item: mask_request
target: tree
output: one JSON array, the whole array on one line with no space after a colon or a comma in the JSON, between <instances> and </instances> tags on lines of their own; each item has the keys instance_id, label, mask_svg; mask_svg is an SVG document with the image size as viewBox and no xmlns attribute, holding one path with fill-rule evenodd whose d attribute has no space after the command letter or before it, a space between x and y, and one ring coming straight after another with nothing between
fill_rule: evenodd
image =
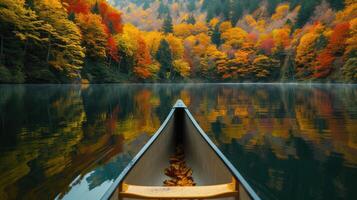
<instances>
[{"instance_id":1,"label":"tree","mask_svg":"<svg viewBox=\"0 0 357 200\"><path fill-rule=\"evenodd\" d=\"M144 40L142 38L138 38L138 48L136 54L136 65L134 68L134 74L140 79L146 79L152 76L152 75L149 69L149 65L152 63L149 51L146 45Z\"/></svg>"},{"instance_id":2,"label":"tree","mask_svg":"<svg viewBox=\"0 0 357 200\"><path fill-rule=\"evenodd\" d=\"M165 34L172 33L173 33L173 28L172 19L170 15L168 14L166 18L164 20L162 30Z\"/></svg>"},{"instance_id":3,"label":"tree","mask_svg":"<svg viewBox=\"0 0 357 200\"><path fill-rule=\"evenodd\" d=\"M196 20L193 14L191 14L186 21L188 24L195 24L196 22Z\"/></svg>"},{"instance_id":4,"label":"tree","mask_svg":"<svg viewBox=\"0 0 357 200\"><path fill-rule=\"evenodd\" d=\"M329 42L327 46L317 57L317 62L315 68L314 77L319 78L325 78L332 72L333 68L332 64L337 56L342 56L345 50L346 46L346 41L349 35L350 24L347 22L343 23L340 23L335 26L331 35L329 39Z\"/></svg>"},{"instance_id":5,"label":"tree","mask_svg":"<svg viewBox=\"0 0 357 200\"><path fill-rule=\"evenodd\" d=\"M239 19L243 16L243 11L244 9L242 5L243 4L242 1L238 0L233 0L232 7L233 8L232 11L232 19L231 17L232 24L236 24Z\"/></svg>"},{"instance_id":6,"label":"tree","mask_svg":"<svg viewBox=\"0 0 357 200\"><path fill-rule=\"evenodd\" d=\"M343 0L328 0L328 2L331 6L333 8L337 10L340 10L344 8L345 6L345 4Z\"/></svg>"},{"instance_id":7,"label":"tree","mask_svg":"<svg viewBox=\"0 0 357 200\"><path fill-rule=\"evenodd\" d=\"M224 42L224 44L229 46L234 49L236 49L240 48L244 41L245 41L246 37L249 34L242 29L238 27L234 27L227 30L222 33L221 37Z\"/></svg>"},{"instance_id":8,"label":"tree","mask_svg":"<svg viewBox=\"0 0 357 200\"><path fill-rule=\"evenodd\" d=\"M271 19L273 20L277 20L281 19L287 15L290 9L290 6L287 4L283 4L279 6L278 6L275 11L276 12L272 15Z\"/></svg>"},{"instance_id":9,"label":"tree","mask_svg":"<svg viewBox=\"0 0 357 200\"><path fill-rule=\"evenodd\" d=\"M102 22L102 20L100 16L95 14L79 14L76 20L77 24L80 28L83 36L82 41L82 45L85 47L86 57L94 59L102 59L106 58L106 48L108 35L105 30L105 26Z\"/></svg>"},{"instance_id":10,"label":"tree","mask_svg":"<svg viewBox=\"0 0 357 200\"><path fill-rule=\"evenodd\" d=\"M94 5L92 7L91 12L94 14L100 14L99 5L97 0Z\"/></svg>"},{"instance_id":11,"label":"tree","mask_svg":"<svg viewBox=\"0 0 357 200\"><path fill-rule=\"evenodd\" d=\"M255 77L257 81L268 80L270 79L275 80L279 77L279 72L280 72L278 63L280 63L277 60L270 58L264 55L258 55L254 60L252 64L253 65L255 69L254 68Z\"/></svg>"},{"instance_id":12,"label":"tree","mask_svg":"<svg viewBox=\"0 0 357 200\"><path fill-rule=\"evenodd\" d=\"M212 33L211 38L212 41L217 47L221 45L222 41L221 40L221 33L219 29L219 24L217 24L217 26L216 24Z\"/></svg>"},{"instance_id":13,"label":"tree","mask_svg":"<svg viewBox=\"0 0 357 200\"><path fill-rule=\"evenodd\" d=\"M107 27L111 34L114 34L121 33L123 29L122 18L122 14L117 10L109 5L107 1L101 1L99 4L99 11L104 23Z\"/></svg>"},{"instance_id":14,"label":"tree","mask_svg":"<svg viewBox=\"0 0 357 200\"><path fill-rule=\"evenodd\" d=\"M173 61L173 68L178 75L183 78L188 78L190 74L191 70L189 63L188 63L184 60L182 59L177 60Z\"/></svg>"},{"instance_id":15,"label":"tree","mask_svg":"<svg viewBox=\"0 0 357 200\"><path fill-rule=\"evenodd\" d=\"M87 0L64 0L68 5L67 9L68 13L73 13L77 14L81 13L84 14L88 14L90 10L90 5L89 5Z\"/></svg>"},{"instance_id":16,"label":"tree","mask_svg":"<svg viewBox=\"0 0 357 200\"><path fill-rule=\"evenodd\" d=\"M152 31L154 32L148 32L143 35L146 44L149 49L150 53L152 57L156 57L156 55L160 45L160 43L163 37L163 34L160 32Z\"/></svg>"},{"instance_id":17,"label":"tree","mask_svg":"<svg viewBox=\"0 0 357 200\"><path fill-rule=\"evenodd\" d=\"M80 72L83 66L84 56L85 58L84 50L81 45L81 41L82 37L78 26L68 19L68 15L66 9L62 5L62 3L58 0L49 0L47 1L37 1L34 8L40 19L45 21L54 29L52 34L49 39L47 50L47 57L46 59L50 65L51 69L57 77L61 82L69 82L78 81L80 78Z\"/></svg>"},{"instance_id":18,"label":"tree","mask_svg":"<svg viewBox=\"0 0 357 200\"><path fill-rule=\"evenodd\" d=\"M272 33L272 36L274 41L275 47L273 50L274 54L275 53L280 49L284 49L287 48L290 44L291 41L290 36L291 31L289 26L286 26L286 27L278 29L274 29Z\"/></svg>"},{"instance_id":19,"label":"tree","mask_svg":"<svg viewBox=\"0 0 357 200\"><path fill-rule=\"evenodd\" d=\"M171 77L172 73L172 65L173 59L169 43L164 39L162 39L157 53L156 56L157 61L160 63L161 67L159 72L159 76L161 79L165 79L169 77L167 75L169 72Z\"/></svg>"},{"instance_id":20,"label":"tree","mask_svg":"<svg viewBox=\"0 0 357 200\"><path fill-rule=\"evenodd\" d=\"M109 55L109 67L110 67L112 59L117 62L119 61L119 57L117 44L113 37L111 36L110 35L107 41L107 47L106 45L107 50L107 54Z\"/></svg>"},{"instance_id":21,"label":"tree","mask_svg":"<svg viewBox=\"0 0 357 200\"><path fill-rule=\"evenodd\" d=\"M53 28L40 19L36 13L29 9L25 8L24 1L20 0L2 0L0 8L0 64L2 77L0 82L10 82L21 83L25 81L35 80L39 71L53 75L46 80L54 82L57 81L45 60L46 56L46 48L48 45L48 36L53 34ZM25 80L25 72L27 76Z\"/></svg>"},{"instance_id":22,"label":"tree","mask_svg":"<svg viewBox=\"0 0 357 200\"><path fill-rule=\"evenodd\" d=\"M318 23L308 28L307 33L302 36L298 45L296 49L296 56L295 60L297 64L297 77L300 78L306 78L311 76L313 72L313 67L315 59L316 59L317 53L315 50L315 45L317 44L318 40L323 32L325 28L324 26L319 23Z\"/></svg>"},{"instance_id":23,"label":"tree","mask_svg":"<svg viewBox=\"0 0 357 200\"><path fill-rule=\"evenodd\" d=\"M269 55L271 54L273 49L275 46L275 42L272 36L270 35L269 35L265 37L260 41L260 47L263 51L265 54Z\"/></svg>"},{"instance_id":24,"label":"tree","mask_svg":"<svg viewBox=\"0 0 357 200\"><path fill-rule=\"evenodd\" d=\"M171 34L170 34L166 36L165 39L169 44L170 46L170 51L171 49L173 59L182 59L184 54L184 48L182 39L178 38Z\"/></svg>"},{"instance_id":25,"label":"tree","mask_svg":"<svg viewBox=\"0 0 357 200\"><path fill-rule=\"evenodd\" d=\"M194 34L194 25L190 24L182 23L183 24L179 24L175 25L173 31L175 36L183 38L185 38L189 37L189 36Z\"/></svg>"},{"instance_id":26,"label":"tree","mask_svg":"<svg viewBox=\"0 0 357 200\"><path fill-rule=\"evenodd\" d=\"M347 39L346 44L347 45L346 50L343 57L345 58L345 63L342 69L342 71L344 75L345 80L350 81L357 82L357 20L356 18L350 21L350 28L351 32L350 33L351 37Z\"/></svg>"},{"instance_id":27,"label":"tree","mask_svg":"<svg viewBox=\"0 0 357 200\"><path fill-rule=\"evenodd\" d=\"M276 9L277 5L282 1L280 0L268 0L267 5L268 3L268 7L267 9L269 14L273 14Z\"/></svg>"},{"instance_id":28,"label":"tree","mask_svg":"<svg viewBox=\"0 0 357 200\"><path fill-rule=\"evenodd\" d=\"M302 0L301 3L301 8L298 14L298 17L296 25L298 29L299 28L303 27L310 18L313 13L316 6L318 5L319 1L320 0L315 1L307 0Z\"/></svg>"},{"instance_id":29,"label":"tree","mask_svg":"<svg viewBox=\"0 0 357 200\"><path fill-rule=\"evenodd\" d=\"M120 53L120 59L119 63L120 71L123 73L131 75L131 73L135 70L133 69L136 65L136 57L138 49L138 38L142 38L142 33L134 26L130 24L126 24L123 29L123 33L122 34L118 34L114 36L116 42Z\"/></svg>"}]
</instances>

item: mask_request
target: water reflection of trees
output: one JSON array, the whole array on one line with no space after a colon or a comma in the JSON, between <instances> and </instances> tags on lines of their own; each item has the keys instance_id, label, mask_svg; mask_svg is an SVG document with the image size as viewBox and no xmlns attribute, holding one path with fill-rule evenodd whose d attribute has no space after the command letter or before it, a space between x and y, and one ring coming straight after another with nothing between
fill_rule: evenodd
<instances>
[{"instance_id":1,"label":"water reflection of trees","mask_svg":"<svg viewBox=\"0 0 357 200\"><path fill-rule=\"evenodd\" d=\"M296 193L297 199L332 196L337 198L348 197L349 193L342 191L352 191L346 184L353 182L347 173L356 173L346 166L356 166L357 142L357 120L357 90L325 87L248 85L179 85L174 87L165 85L96 85L83 88L79 86L2 86L0 94L0 128L1 132L0 173L0 199L38 199L57 196L61 197L71 190L72 181L79 176L79 180L89 173L87 180L90 189L100 186L103 182L115 179L130 159L156 130L169 112L173 103L180 97L184 100L202 127L220 147L231 160L265 197L273 199L290 197L289 194ZM312 192L305 194L309 187ZM329 193L321 192L328 188ZM26 193L26 197L18 196Z\"/></svg>"},{"instance_id":2,"label":"water reflection of trees","mask_svg":"<svg viewBox=\"0 0 357 200\"><path fill-rule=\"evenodd\" d=\"M355 97L356 90L339 90L332 88L281 87L277 86L270 87L260 86L253 87L239 86L223 87L216 87L216 91L202 92L201 103L191 106L198 120L203 127L211 136L229 158L242 172L265 199L352 199L356 194L353 188L357 183L355 179L351 178L348 174L357 177L354 169L357 164L356 156L357 154L355 129L357 131L356 118L350 117L357 113L356 103L347 99ZM354 97L345 97L350 94ZM198 91L194 91L196 97ZM350 168L350 164L355 166Z\"/></svg>"}]
</instances>

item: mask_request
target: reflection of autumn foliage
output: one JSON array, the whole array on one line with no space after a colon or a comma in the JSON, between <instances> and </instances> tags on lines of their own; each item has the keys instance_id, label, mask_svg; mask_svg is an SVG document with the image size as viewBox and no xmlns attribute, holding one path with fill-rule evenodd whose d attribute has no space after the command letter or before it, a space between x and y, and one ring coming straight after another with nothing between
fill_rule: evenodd
<instances>
[{"instance_id":1,"label":"reflection of autumn foliage","mask_svg":"<svg viewBox=\"0 0 357 200\"><path fill-rule=\"evenodd\" d=\"M290 156L296 156L296 146L285 146L285 140L290 140L292 137L297 138L301 138L306 141L314 144L314 152L324 152L325 157L336 151L345 154L349 162L357 163L357 160L352 155L356 150L353 135L352 127L356 127L351 122L349 117L341 115L345 108L340 108L341 104L341 97L332 91L317 88L311 89L305 88L297 89L290 94L293 99L287 98L284 93L277 88L279 87L267 89L248 89L243 87L236 88L224 87L216 89L214 98L211 97L198 106L192 105L193 111L195 116L204 130L210 134L216 136L218 141L224 143L230 143L235 140L245 145L246 148L252 148L257 145L271 145L276 156L282 159L286 159ZM332 144L333 149L325 149L324 143ZM345 145L349 143L352 144L347 147ZM194 98L191 102L195 102Z\"/></svg>"},{"instance_id":2,"label":"reflection of autumn foliage","mask_svg":"<svg viewBox=\"0 0 357 200\"><path fill-rule=\"evenodd\" d=\"M98 86L92 85L85 88L76 87L67 90L55 89L53 93L40 89L29 92L25 90L9 95L7 91L2 92L4 101L0 102L0 111L11 111L6 114L5 129L10 133L15 133L17 143L6 150L0 158L1 163L5 163L2 173L3 181L0 185L0 196L13 199L18 197L17 188L27 193L29 199L38 199L39 195L45 194L53 197L60 193L65 194L70 189L69 185L77 176L81 176L101 167L116 155L127 151L127 145L155 132L177 98L183 99L203 129L220 147L238 144L248 152L255 154L265 148L271 151L271 155L282 161L290 162L294 160L304 159L299 144L304 143L311 158L324 162L332 155L339 153L344 164L356 165L357 140L356 136L357 122L354 118L357 92L354 87L322 86L240 85L179 86L175 87L137 86ZM13 140L12 134L1 136L7 142ZM101 181L112 180L108 177L89 184L100 185ZM22 107L33 102L37 104L32 107ZM40 181L34 183L33 177ZM163 107L168 110L162 112Z\"/></svg>"}]
</instances>

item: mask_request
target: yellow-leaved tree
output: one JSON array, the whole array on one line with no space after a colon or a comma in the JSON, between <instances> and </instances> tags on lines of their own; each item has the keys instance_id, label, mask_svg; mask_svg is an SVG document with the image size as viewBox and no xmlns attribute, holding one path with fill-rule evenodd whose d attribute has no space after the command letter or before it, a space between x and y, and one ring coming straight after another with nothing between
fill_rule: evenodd
<instances>
[{"instance_id":1,"label":"yellow-leaved tree","mask_svg":"<svg viewBox=\"0 0 357 200\"><path fill-rule=\"evenodd\" d=\"M317 51L315 49L315 45L318 40L321 36L322 35L325 28L322 24L318 23L316 24L311 26L307 31L301 38L296 50L296 55L295 60L297 64L297 77L300 78L306 78L312 75L314 62L317 55Z\"/></svg>"}]
</instances>

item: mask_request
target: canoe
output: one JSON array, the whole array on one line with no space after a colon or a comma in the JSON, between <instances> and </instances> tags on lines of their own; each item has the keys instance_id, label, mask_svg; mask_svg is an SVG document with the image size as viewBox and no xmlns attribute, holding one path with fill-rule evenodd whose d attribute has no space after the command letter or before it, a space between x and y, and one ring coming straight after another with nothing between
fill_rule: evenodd
<instances>
[{"instance_id":1,"label":"canoe","mask_svg":"<svg viewBox=\"0 0 357 200\"><path fill-rule=\"evenodd\" d=\"M259 197L242 176L202 130L185 105L182 100L178 100L161 126L123 171L104 195L101 200L111 200L152 199L221 199L228 200L232 199L251 200L259 200ZM163 182L168 179L164 172L168 167L178 145L182 146L184 153L184 160L187 165L192 171L192 177L196 185L194 186L163 186Z\"/></svg>"}]
</instances>

